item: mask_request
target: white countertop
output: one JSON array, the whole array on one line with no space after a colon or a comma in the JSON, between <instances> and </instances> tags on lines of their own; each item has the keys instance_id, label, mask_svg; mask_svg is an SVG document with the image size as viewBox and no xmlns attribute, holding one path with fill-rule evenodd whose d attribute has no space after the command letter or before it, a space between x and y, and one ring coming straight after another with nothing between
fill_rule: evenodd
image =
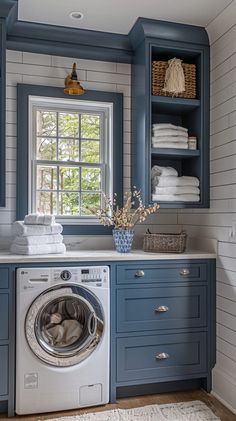
<instances>
[{"instance_id":1,"label":"white countertop","mask_svg":"<svg viewBox=\"0 0 236 421\"><path fill-rule=\"evenodd\" d=\"M8 252L0 252L0 264L13 263L17 263L56 262L60 263L69 262L96 262L103 261L101 262L122 261L136 261L145 260L149 261L156 260L170 260L193 259L212 259L216 258L216 252L193 250L187 250L183 253L155 253L145 252L141 250L134 250L126 254L122 254L112 250L84 250L82 251L68 251L64 254L36 255L15 255Z\"/></svg>"}]
</instances>

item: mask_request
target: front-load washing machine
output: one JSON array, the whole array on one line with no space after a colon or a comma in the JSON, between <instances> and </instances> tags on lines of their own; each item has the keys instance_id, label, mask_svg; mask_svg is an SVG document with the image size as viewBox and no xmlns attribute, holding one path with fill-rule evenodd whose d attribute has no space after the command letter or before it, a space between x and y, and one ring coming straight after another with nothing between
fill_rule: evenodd
<instances>
[{"instance_id":1,"label":"front-load washing machine","mask_svg":"<svg viewBox=\"0 0 236 421\"><path fill-rule=\"evenodd\" d=\"M24 268L17 269L17 293L16 302L17 306L16 321L17 330L16 341L16 414L38 413L78 408L88 406L104 404L109 401L109 345L110 313L109 268L105 266L93 266L91 267L74 267L62 268L58 267Z\"/></svg>"}]
</instances>

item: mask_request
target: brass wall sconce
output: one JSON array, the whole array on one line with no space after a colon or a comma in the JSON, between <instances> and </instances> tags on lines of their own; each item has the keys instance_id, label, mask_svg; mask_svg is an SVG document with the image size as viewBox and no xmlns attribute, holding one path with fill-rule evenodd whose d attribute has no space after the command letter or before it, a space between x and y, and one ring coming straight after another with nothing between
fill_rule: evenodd
<instances>
[{"instance_id":1,"label":"brass wall sconce","mask_svg":"<svg viewBox=\"0 0 236 421\"><path fill-rule=\"evenodd\" d=\"M65 94L74 95L83 95L85 92L84 88L81 86L79 80L78 82L78 78L76 68L76 63L73 64L72 73L68 75L65 79L65 85L64 92Z\"/></svg>"}]
</instances>

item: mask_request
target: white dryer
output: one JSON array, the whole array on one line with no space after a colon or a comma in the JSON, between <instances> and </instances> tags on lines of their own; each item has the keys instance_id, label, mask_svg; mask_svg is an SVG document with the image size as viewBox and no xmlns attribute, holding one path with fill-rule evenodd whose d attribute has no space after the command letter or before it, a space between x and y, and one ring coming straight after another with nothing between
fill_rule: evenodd
<instances>
[{"instance_id":1,"label":"white dryer","mask_svg":"<svg viewBox=\"0 0 236 421\"><path fill-rule=\"evenodd\" d=\"M16 321L17 330L16 341L16 414L38 413L71 409L88 406L104 404L109 401L109 347L110 314L109 267L92 266L91 267L76 267L62 268L58 267L24 268L17 269L17 293L16 302L17 306Z\"/></svg>"}]
</instances>

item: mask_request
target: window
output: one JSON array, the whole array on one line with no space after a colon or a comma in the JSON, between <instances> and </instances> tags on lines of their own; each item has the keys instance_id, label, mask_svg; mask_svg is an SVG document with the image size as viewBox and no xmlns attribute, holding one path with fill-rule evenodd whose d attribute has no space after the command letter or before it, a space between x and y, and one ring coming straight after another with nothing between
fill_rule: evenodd
<instances>
[{"instance_id":1,"label":"window","mask_svg":"<svg viewBox=\"0 0 236 421\"><path fill-rule=\"evenodd\" d=\"M57 221L62 223L70 228L68 233L83 232L79 230L73 231L73 225L86 227L99 224L96 214L102 203L102 192L112 196L114 190L122 195L122 150L122 121L121 94L98 92L87 92L83 97L71 98L63 94L59 88L48 88L46 96L44 93L47 88L27 85L18 85L18 91L27 101L27 107L23 106L22 101L18 100L19 112L19 120L23 125L18 124L19 145L18 149L18 169L19 181L17 189L17 199L24 188L20 182L25 173L24 165L21 161L22 151L27 149L28 162L27 166L27 211L20 217L23 218L25 213L32 212L50 213L56 215ZM19 198L17 202L22 213L22 205ZM59 96L47 95L59 92ZM119 138L119 144L117 144L117 133ZM99 226L99 234L103 227ZM27 122L27 137L25 126ZM34 95L40 91L41 95ZM24 140L25 136L27 140L26 145ZM116 162L117 157L120 161Z\"/></svg>"}]
</instances>

